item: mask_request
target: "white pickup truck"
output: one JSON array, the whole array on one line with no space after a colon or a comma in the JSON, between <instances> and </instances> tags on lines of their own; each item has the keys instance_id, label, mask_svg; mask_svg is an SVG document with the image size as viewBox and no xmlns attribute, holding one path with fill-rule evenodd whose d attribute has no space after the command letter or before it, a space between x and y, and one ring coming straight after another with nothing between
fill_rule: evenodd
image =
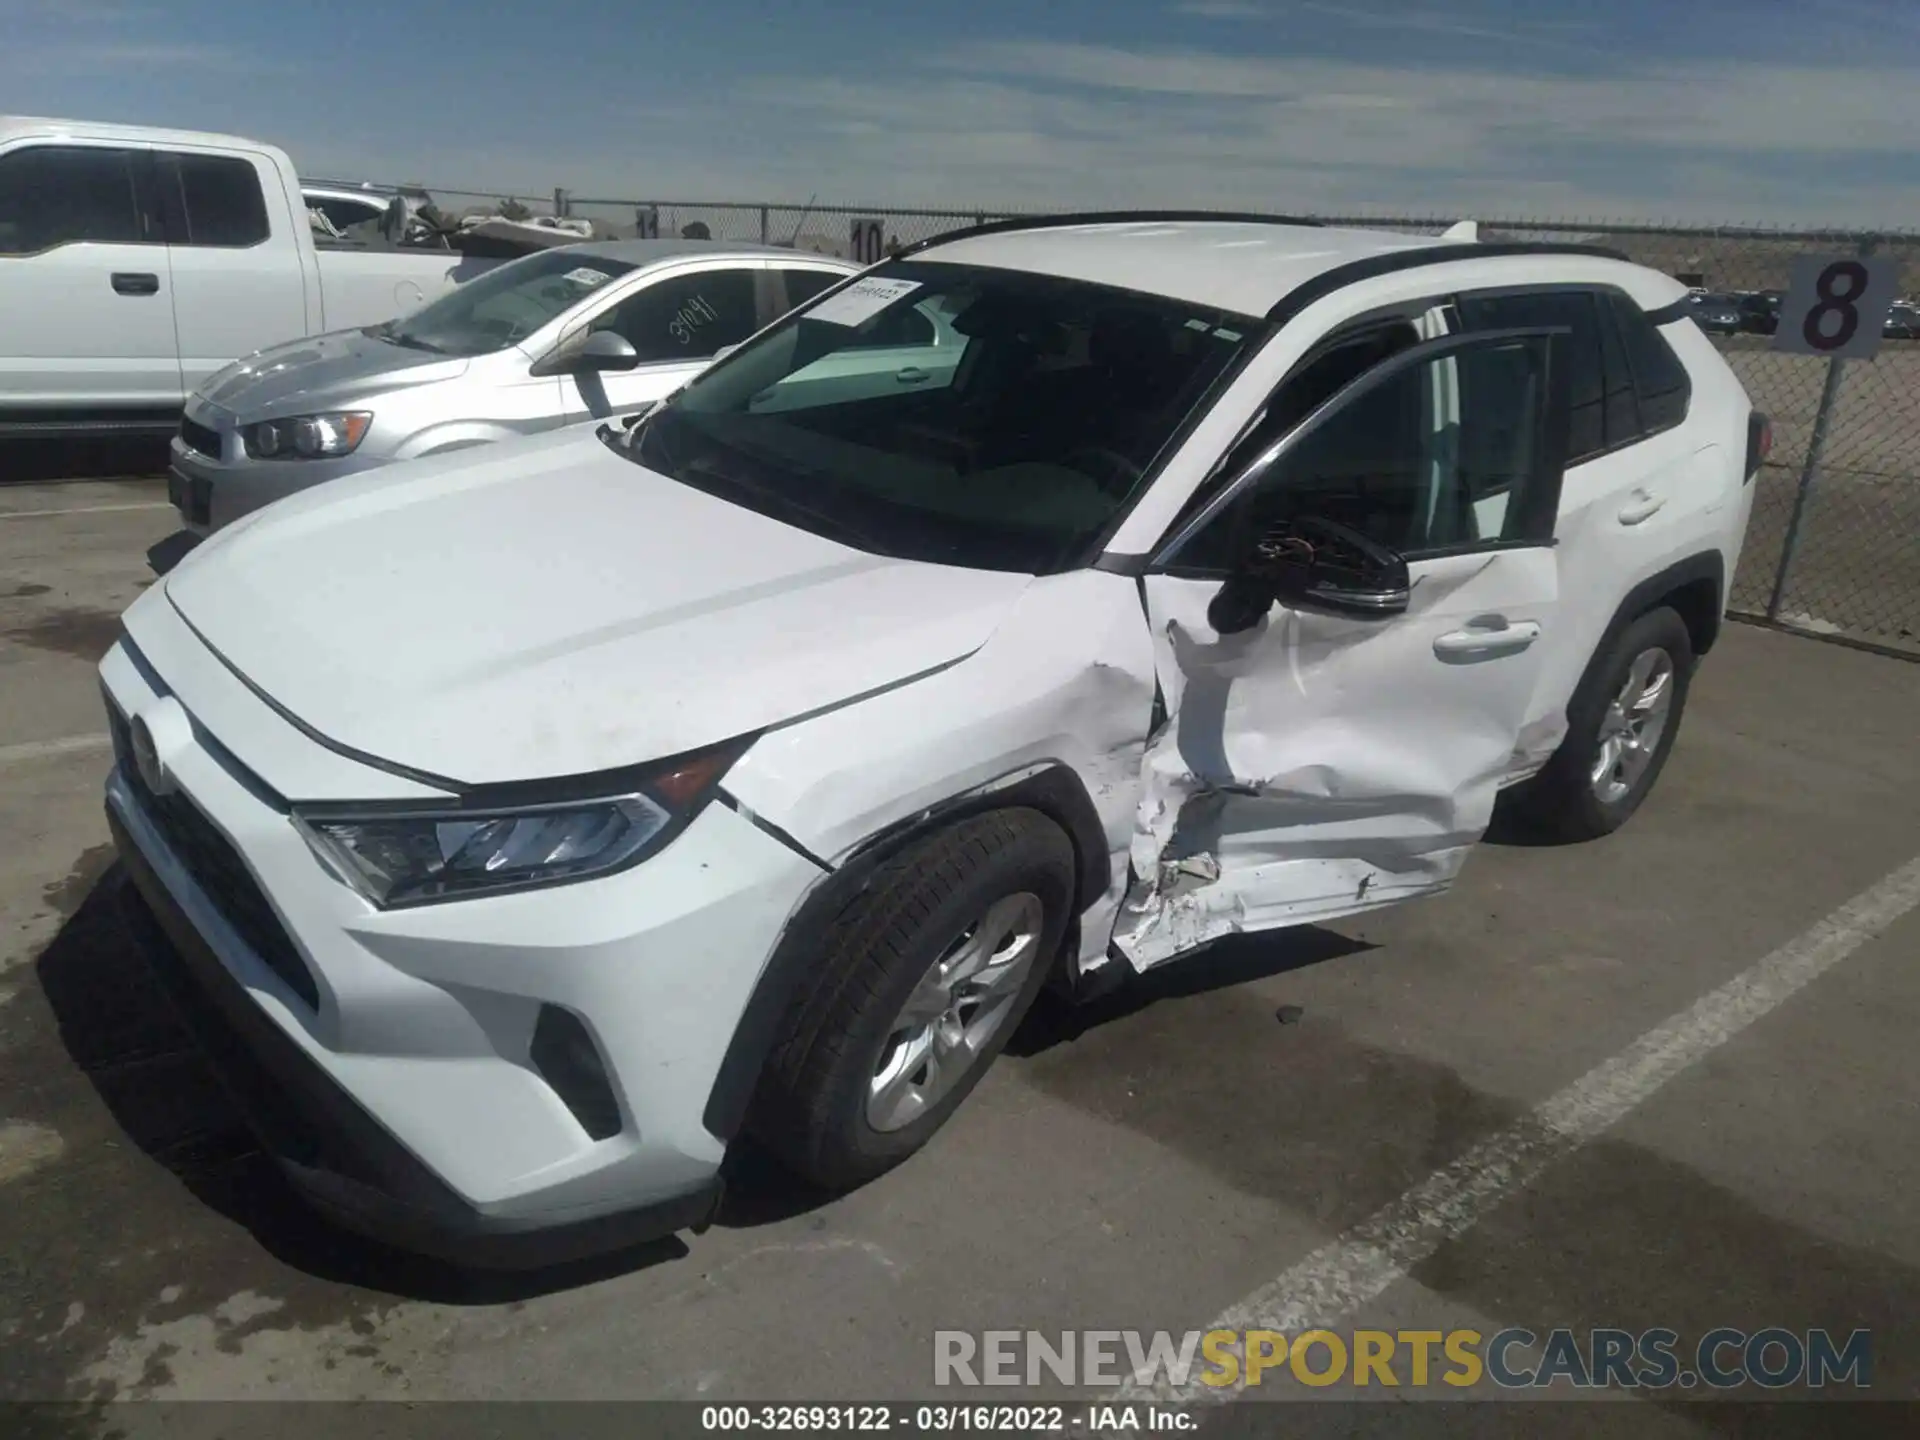
<instances>
[{"instance_id":1,"label":"white pickup truck","mask_svg":"<svg viewBox=\"0 0 1920 1440\"><path fill-rule=\"evenodd\" d=\"M294 167L285 152L252 140L203 133L0 115L0 438L113 432L171 433L187 395L232 360L291 338L372 324L404 313L498 263L443 249L409 248L375 239L338 241L315 237Z\"/></svg>"}]
</instances>

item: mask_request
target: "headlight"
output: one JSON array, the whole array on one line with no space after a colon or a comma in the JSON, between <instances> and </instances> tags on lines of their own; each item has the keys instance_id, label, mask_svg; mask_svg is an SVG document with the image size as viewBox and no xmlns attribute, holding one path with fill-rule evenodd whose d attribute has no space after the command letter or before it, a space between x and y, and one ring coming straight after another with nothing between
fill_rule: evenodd
<instances>
[{"instance_id":1,"label":"headlight","mask_svg":"<svg viewBox=\"0 0 1920 1440\"><path fill-rule=\"evenodd\" d=\"M302 458L331 458L350 454L361 442L369 428L373 417L370 412L342 412L271 420L244 426L241 433L247 454L255 458L297 459Z\"/></svg>"},{"instance_id":2,"label":"headlight","mask_svg":"<svg viewBox=\"0 0 1920 1440\"><path fill-rule=\"evenodd\" d=\"M435 808L314 806L295 808L293 821L324 864L340 878L382 909L544 886L606 874L635 864L670 840L688 822L746 743L735 742L671 762L639 777L630 790L600 798L522 804Z\"/></svg>"}]
</instances>

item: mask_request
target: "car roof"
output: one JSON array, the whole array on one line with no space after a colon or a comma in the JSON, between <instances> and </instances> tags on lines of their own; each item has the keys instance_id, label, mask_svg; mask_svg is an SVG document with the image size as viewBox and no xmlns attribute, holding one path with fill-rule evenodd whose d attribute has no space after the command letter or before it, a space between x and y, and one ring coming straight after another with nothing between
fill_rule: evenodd
<instances>
[{"instance_id":1,"label":"car roof","mask_svg":"<svg viewBox=\"0 0 1920 1440\"><path fill-rule=\"evenodd\" d=\"M93 140L120 141L165 145L174 144L205 145L254 151L273 148L251 138L218 133L39 116L0 115L0 142L26 138L56 139L78 136Z\"/></svg>"},{"instance_id":2,"label":"car roof","mask_svg":"<svg viewBox=\"0 0 1920 1440\"><path fill-rule=\"evenodd\" d=\"M986 229L917 248L915 259L1013 269L1176 298L1250 316L1264 315L1288 295L1327 271L1372 257L1454 244L1442 237L1226 217L1170 220L1147 218L1035 224L1035 228Z\"/></svg>"},{"instance_id":3,"label":"car roof","mask_svg":"<svg viewBox=\"0 0 1920 1440\"><path fill-rule=\"evenodd\" d=\"M651 239L585 241L564 247L570 251L622 262L640 267L661 261L697 255L717 257L749 256L758 258L777 255L792 256L797 252L778 246L695 239L663 238ZM858 267L836 257L810 254L802 258L820 261L852 271Z\"/></svg>"}]
</instances>

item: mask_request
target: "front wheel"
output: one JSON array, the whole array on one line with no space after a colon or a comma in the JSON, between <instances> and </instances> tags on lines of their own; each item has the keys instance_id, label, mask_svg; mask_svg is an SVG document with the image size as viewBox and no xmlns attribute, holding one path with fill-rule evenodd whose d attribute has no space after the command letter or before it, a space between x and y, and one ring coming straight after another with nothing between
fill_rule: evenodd
<instances>
[{"instance_id":1,"label":"front wheel","mask_svg":"<svg viewBox=\"0 0 1920 1440\"><path fill-rule=\"evenodd\" d=\"M1513 804L1523 819L1561 840L1585 840L1610 834L1626 822L1653 788L1677 737L1695 662L1690 634L1677 612L1664 607L1647 612L1622 630L1584 679L1568 707L1568 732L1561 746L1541 773L1514 794Z\"/></svg>"},{"instance_id":2,"label":"front wheel","mask_svg":"<svg viewBox=\"0 0 1920 1440\"><path fill-rule=\"evenodd\" d=\"M889 860L828 928L818 973L793 1004L756 1096L749 1123L756 1138L802 1178L831 1189L851 1188L884 1172L921 1148L959 1106L1012 1035L1045 982L1066 933L1075 887L1074 849L1062 830L1038 811L1013 808L963 820Z\"/></svg>"}]
</instances>

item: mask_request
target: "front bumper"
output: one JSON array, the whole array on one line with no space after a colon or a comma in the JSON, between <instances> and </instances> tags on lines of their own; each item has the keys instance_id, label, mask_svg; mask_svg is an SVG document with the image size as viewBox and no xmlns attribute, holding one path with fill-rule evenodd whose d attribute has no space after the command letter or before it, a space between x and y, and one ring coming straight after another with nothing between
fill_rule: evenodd
<instances>
[{"instance_id":1,"label":"front bumper","mask_svg":"<svg viewBox=\"0 0 1920 1440\"><path fill-rule=\"evenodd\" d=\"M121 896L123 916L156 977L262 1146L312 1206L343 1227L406 1250L476 1267L535 1269L635 1245L686 1229L704 1230L722 1198L719 1177L661 1202L572 1222L546 1223L539 1217L489 1215L464 1201L396 1140L288 1039L229 972L160 879L110 805L108 820L130 884Z\"/></svg>"},{"instance_id":2,"label":"front bumper","mask_svg":"<svg viewBox=\"0 0 1920 1440\"><path fill-rule=\"evenodd\" d=\"M135 630L165 644L148 659L122 641L101 665L111 710L144 719L172 793L157 796L124 755L106 786L115 837L140 900L134 917L171 992L179 994L270 1153L318 1206L352 1229L469 1264L543 1264L695 1224L712 1212L725 1145L702 1118L728 1045L780 931L822 872L727 807L709 804L668 848L630 871L572 885L390 912L377 911L325 870L290 822L281 793L320 794L305 756L345 765L252 696L207 694L198 713L165 680L204 681L156 598ZM576 1104L538 1058L540 1017L562 1010L579 1021L602 1068L614 1115L611 1132ZM216 715L231 746L207 736ZM235 752L254 756L265 772L248 771Z\"/></svg>"},{"instance_id":3,"label":"front bumper","mask_svg":"<svg viewBox=\"0 0 1920 1440\"><path fill-rule=\"evenodd\" d=\"M180 432L172 438L169 455L169 496L188 530L203 537L275 501L328 481L367 471L388 461L368 440L351 455L329 460L255 460L247 455L232 422L190 404L184 418L196 425L197 444L189 444Z\"/></svg>"}]
</instances>

